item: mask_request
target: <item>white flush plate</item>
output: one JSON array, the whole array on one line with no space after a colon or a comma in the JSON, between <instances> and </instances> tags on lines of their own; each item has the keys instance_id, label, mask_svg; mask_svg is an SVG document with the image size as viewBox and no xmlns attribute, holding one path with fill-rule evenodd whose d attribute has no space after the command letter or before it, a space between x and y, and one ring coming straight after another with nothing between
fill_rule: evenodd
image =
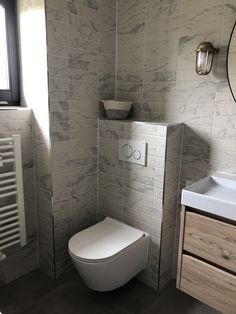
<instances>
[{"instance_id":1,"label":"white flush plate","mask_svg":"<svg viewBox=\"0 0 236 314\"><path fill-rule=\"evenodd\" d=\"M142 141L128 140L119 139L119 160L121 160L141 165L146 166L146 159L147 143Z\"/></svg>"}]
</instances>

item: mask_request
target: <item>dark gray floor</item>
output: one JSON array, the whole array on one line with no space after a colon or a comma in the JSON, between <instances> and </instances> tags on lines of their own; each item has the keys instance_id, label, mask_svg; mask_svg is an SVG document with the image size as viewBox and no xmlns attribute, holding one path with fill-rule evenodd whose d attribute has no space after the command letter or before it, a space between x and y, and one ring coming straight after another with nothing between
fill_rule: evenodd
<instances>
[{"instance_id":1,"label":"dark gray floor","mask_svg":"<svg viewBox=\"0 0 236 314\"><path fill-rule=\"evenodd\" d=\"M133 280L123 287L112 292L104 293L97 293L90 290L84 285L77 273L73 271L67 274L65 278L55 281L51 280L39 271L35 271L0 289L0 313L5 314L88 314L178 314L216 314L217 312L175 289L173 282L159 295L155 292L136 280Z\"/></svg>"}]
</instances>

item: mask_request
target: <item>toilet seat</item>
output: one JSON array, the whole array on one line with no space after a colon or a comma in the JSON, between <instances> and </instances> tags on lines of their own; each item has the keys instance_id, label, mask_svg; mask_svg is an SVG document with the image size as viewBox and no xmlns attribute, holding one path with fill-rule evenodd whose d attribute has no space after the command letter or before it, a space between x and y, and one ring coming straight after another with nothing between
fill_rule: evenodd
<instances>
[{"instance_id":1,"label":"toilet seat","mask_svg":"<svg viewBox=\"0 0 236 314\"><path fill-rule=\"evenodd\" d=\"M113 258L118 255L123 253L128 247L136 242L146 235L145 233L137 229L120 222L109 217L106 218L106 219L89 228L82 231L74 235L70 240L68 246L70 254L77 260L88 263L101 263Z\"/></svg>"},{"instance_id":2,"label":"toilet seat","mask_svg":"<svg viewBox=\"0 0 236 314\"><path fill-rule=\"evenodd\" d=\"M75 255L70 249L70 254L75 260L88 263L95 263L97 264L102 263L117 257L118 256L124 253L128 250L130 245L126 247L121 251L120 251L113 255L109 257L102 259L88 259L82 258L77 255ZM141 240L141 238L145 236L144 234L143 236L136 241L131 244L131 245L135 245L135 243Z\"/></svg>"}]
</instances>

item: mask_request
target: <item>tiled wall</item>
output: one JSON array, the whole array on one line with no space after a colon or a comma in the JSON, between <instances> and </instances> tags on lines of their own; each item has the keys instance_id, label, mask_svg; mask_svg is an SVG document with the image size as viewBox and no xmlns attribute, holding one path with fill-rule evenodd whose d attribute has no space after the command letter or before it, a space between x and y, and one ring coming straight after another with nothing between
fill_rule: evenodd
<instances>
[{"instance_id":1,"label":"tiled wall","mask_svg":"<svg viewBox=\"0 0 236 314\"><path fill-rule=\"evenodd\" d=\"M165 167L160 170L165 172L163 187L164 192L163 197L163 209L162 222L163 220L161 239L160 270L159 290L161 289L172 279L176 269L175 260L175 242L177 225L176 224L177 213L178 195L180 179L180 170L182 148L183 132L183 125L170 125L166 131L166 146ZM157 189L157 196L161 192ZM156 172L156 176L160 175Z\"/></svg>"},{"instance_id":2,"label":"tiled wall","mask_svg":"<svg viewBox=\"0 0 236 314\"><path fill-rule=\"evenodd\" d=\"M34 150L36 181L36 191L38 231L39 267L50 276L54 276L54 259L53 238L52 205L51 169L50 162L51 155L50 148L49 125L48 85L47 70L46 22L45 24L45 7L44 0L18 0L18 22L20 53L21 94L21 102L22 106L32 109L33 115L33 128Z\"/></svg>"},{"instance_id":3,"label":"tiled wall","mask_svg":"<svg viewBox=\"0 0 236 314\"><path fill-rule=\"evenodd\" d=\"M235 170L235 142L236 138L235 123L235 104L229 90L226 77L226 58L227 46L231 30L235 22L236 6L236 0L226 1L210 0L212 1L178 0L164 1L148 0L144 1L134 0L128 1L118 0L118 45L117 90L118 96L130 98L136 101L134 115L146 118L156 118L164 121L179 122L185 122L185 130L183 160L182 184L184 185L186 180L197 180L205 175L210 170ZM212 72L207 76L198 76L194 70L195 55L194 50L201 41L211 41L220 51L215 60Z\"/></svg>"},{"instance_id":4,"label":"tiled wall","mask_svg":"<svg viewBox=\"0 0 236 314\"><path fill-rule=\"evenodd\" d=\"M182 134L182 125L173 125L129 122L102 120L102 118L99 122L99 201L98 208L99 218L110 216L127 223L147 232L151 235L151 242L147 269L139 275L139 278L154 289L158 289L159 283L163 286L172 277L173 251L175 232L175 215L177 203L177 195L179 179L180 153ZM128 139L145 141L148 145L147 162L147 166L142 166L131 163L120 161L118 157L118 143L119 139ZM160 263L160 251L163 251L163 256ZM159 277L159 269L161 266L161 272Z\"/></svg>"},{"instance_id":5,"label":"tiled wall","mask_svg":"<svg viewBox=\"0 0 236 314\"><path fill-rule=\"evenodd\" d=\"M141 117L145 119L155 119L167 122L181 122L185 124L182 163L181 187L185 186L187 180L196 181L216 170L236 172L236 105L230 93L227 81L226 70L226 59L227 47L231 31L235 22L236 10L236 0L206 0L202 1L188 0L169 0L165 1L149 0L118 0L117 36L117 97L135 100L133 117ZM195 50L198 44L204 41L209 41L220 50L214 61L212 72L206 76L198 76L195 72Z\"/></svg>"},{"instance_id":6,"label":"tiled wall","mask_svg":"<svg viewBox=\"0 0 236 314\"><path fill-rule=\"evenodd\" d=\"M99 107L99 99L112 97L115 89L115 58L116 10L115 1L106 0L84 1L76 0L68 1L46 0L49 85L50 115L51 157L53 198L53 206L55 253L55 271L57 276L71 266L67 250L67 244L70 237L80 230L96 222L97 218L97 119Z\"/></svg>"},{"instance_id":7,"label":"tiled wall","mask_svg":"<svg viewBox=\"0 0 236 314\"><path fill-rule=\"evenodd\" d=\"M10 137L14 134L21 134L22 154L23 172L24 194L26 223L27 245L23 247L16 245L3 251L8 256L5 260L0 262L0 286L8 283L12 281L37 267L38 260L37 249L37 238L35 194L34 162L33 157L32 123L31 110L26 109L14 110L8 110L0 109L0 137Z\"/></svg>"}]
</instances>

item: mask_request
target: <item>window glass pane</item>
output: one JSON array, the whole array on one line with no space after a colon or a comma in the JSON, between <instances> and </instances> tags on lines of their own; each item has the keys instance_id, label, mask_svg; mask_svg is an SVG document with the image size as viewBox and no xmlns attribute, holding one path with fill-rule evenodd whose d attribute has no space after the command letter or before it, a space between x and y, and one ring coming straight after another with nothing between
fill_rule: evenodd
<instances>
[{"instance_id":1,"label":"window glass pane","mask_svg":"<svg viewBox=\"0 0 236 314\"><path fill-rule=\"evenodd\" d=\"M9 89L9 77L8 58L7 48L6 29L5 10L3 6L0 5L0 89L5 89L5 90Z\"/></svg>"}]
</instances>

